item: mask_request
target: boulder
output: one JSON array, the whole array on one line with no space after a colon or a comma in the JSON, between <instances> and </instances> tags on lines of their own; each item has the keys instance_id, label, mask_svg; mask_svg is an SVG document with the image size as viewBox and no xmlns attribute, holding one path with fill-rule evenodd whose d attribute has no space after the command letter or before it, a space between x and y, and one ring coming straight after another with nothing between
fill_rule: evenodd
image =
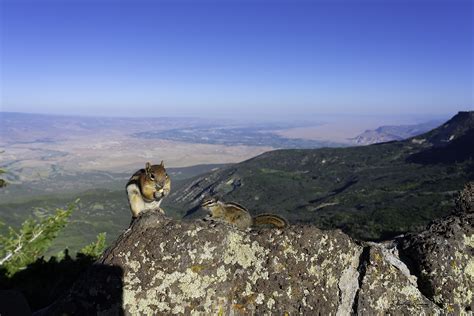
<instances>
[{"instance_id":1,"label":"boulder","mask_svg":"<svg viewBox=\"0 0 474 316\"><path fill-rule=\"evenodd\" d=\"M382 243L363 243L355 241L339 230L323 231L311 225L292 225L284 229L256 229L240 230L228 224L200 220L186 221L173 220L158 212L148 212L141 215L131 225L103 255L74 285L70 291L52 305L35 314L42 315L76 314L127 315L185 314L190 315L351 315L399 315L472 314L474 281L474 239L471 185L460 194L454 215L434 221L424 232L399 237Z\"/></svg>"},{"instance_id":2,"label":"boulder","mask_svg":"<svg viewBox=\"0 0 474 316\"><path fill-rule=\"evenodd\" d=\"M474 311L474 231L473 227L474 213L455 215L439 220L434 221L425 231L419 234L410 234L401 241L399 246L402 257L418 277L418 287L428 298L446 311L457 315Z\"/></svg>"}]
</instances>

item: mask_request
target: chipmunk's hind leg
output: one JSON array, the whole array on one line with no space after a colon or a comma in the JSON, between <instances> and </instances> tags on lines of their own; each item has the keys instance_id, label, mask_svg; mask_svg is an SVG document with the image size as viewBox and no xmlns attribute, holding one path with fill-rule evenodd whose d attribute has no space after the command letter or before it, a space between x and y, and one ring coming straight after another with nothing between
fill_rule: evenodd
<instances>
[{"instance_id":1,"label":"chipmunk's hind leg","mask_svg":"<svg viewBox=\"0 0 474 316\"><path fill-rule=\"evenodd\" d=\"M241 229L246 229L252 225L252 217L247 213L236 213L231 217L230 222L231 223L235 226Z\"/></svg>"}]
</instances>

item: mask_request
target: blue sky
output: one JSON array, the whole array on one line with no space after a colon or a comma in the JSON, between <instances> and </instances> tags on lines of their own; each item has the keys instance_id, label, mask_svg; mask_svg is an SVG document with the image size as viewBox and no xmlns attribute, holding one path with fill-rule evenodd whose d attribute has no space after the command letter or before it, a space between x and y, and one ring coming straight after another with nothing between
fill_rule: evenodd
<instances>
[{"instance_id":1,"label":"blue sky","mask_svg":"<svg viewBox=\"0 0 474 316\"><path fill-rule=\"evenodd\" d=\"M46 1L2 0L1 5L1 110L6 111L101 115L142 116L178 115L183 116L256 116L304 118L321 114L427 114L444 114L473 108L473 1L446 0L356 1L173 1Z\"/></svg>"}]
</instances>

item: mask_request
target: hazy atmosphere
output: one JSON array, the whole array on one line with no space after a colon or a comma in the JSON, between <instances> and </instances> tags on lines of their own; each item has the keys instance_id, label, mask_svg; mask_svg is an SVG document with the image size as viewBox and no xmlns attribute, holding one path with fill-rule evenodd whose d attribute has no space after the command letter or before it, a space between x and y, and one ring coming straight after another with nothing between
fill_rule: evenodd
<instances>
[{"instance_id":1,"label":"hazy atmosphere","mask_svg":"<svg viewBox=\"0 0 474 316\"><path fill-rule=\"evenodd\" d=\"M1 4L2 69L1 104L3 111L115 116L177 116L289 118L311 118L326 114L398 114L450 115L471 105L473 98L473 66L472 62L473 14L472 1L178 1L15 1L3 0Z\"/></svg>"}]
</instances>

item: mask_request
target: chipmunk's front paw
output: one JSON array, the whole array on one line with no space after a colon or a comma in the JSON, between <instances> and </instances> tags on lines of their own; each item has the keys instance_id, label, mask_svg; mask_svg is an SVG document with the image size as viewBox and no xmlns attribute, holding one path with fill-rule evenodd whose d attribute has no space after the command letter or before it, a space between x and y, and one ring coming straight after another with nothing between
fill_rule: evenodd
<instances>
[{"instance_id":1,"label":"chipmunk's front paw","mask_svg":"<svg viewBox=\"0 0 474 316\"><path fill-rule=\"evenodd\" d=\"M211 221L213 221L212 217L210 215L207 215L201 219L206 222Z\"/></svg>"},{"instance_id":2,"label":"chipmunk's front paw","mask_svg":"<svg viewBox=\"0 0 474 316\"><path fill-rule=\"evenodd\" d=\"M157 209L157 211L163 214L165 214L164 208L163 210L161 207Z\"/></svg>"},{"instance_id":3,"label":"chipmunk's front paw","mask_svg":"<svg viewBox=\"0 0 474 316\"><path fill-rule=\"evenodd\" d=\"M207 217L202 218L203 221L210 224L208 225L211 227L216 227L219 221L215 219L210 216L205 216Z\"/></svg>"}]
</instances>

